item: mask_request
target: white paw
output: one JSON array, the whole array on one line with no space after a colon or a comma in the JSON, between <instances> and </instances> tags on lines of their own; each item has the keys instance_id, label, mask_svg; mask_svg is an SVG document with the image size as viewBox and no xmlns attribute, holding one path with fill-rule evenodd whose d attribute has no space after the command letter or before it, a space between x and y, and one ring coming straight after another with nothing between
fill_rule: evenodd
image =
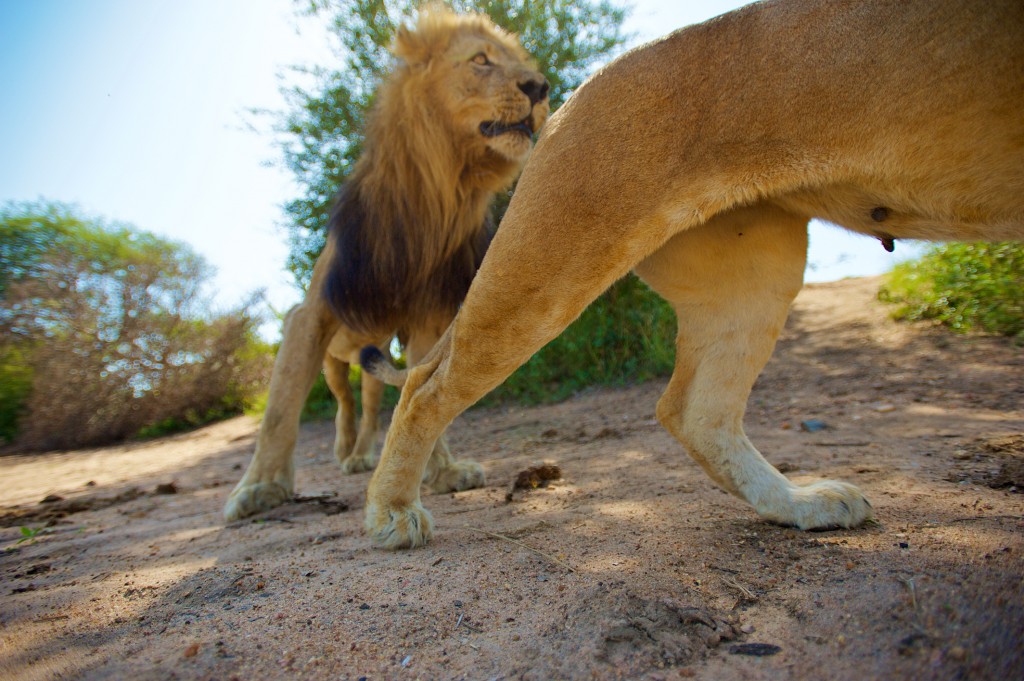
<instances>
[{"instance_id":1,"label":"white paw","mask_svg":"<svg viewBox=\"0 0 1024 681\"><path fill-rule=\"evenodd\" d=\"M225 519L230 522L268 510L283 504L292 497L292 492L281 484L277 482L265 482L246 485L240 485L233 490L226 504L224 511Z\"/></svg>"},{"instance_id":2,"label":"white paw","mask_svg":"<svg viewBox=\"0 0 1024 681\"><path fill-rule=\"evenodd\" d=\"M386 508L369 501L366 506L365 529L375 543L383 548L390 549L412 548L424 545L430 540L433 530L433 521L431 515L418 500L407 506Z\"/></svg>"},{"instance_id":3,"label":"white paw","mask_svg":"<svg viewBox=\"0 0 1024 681\"><path fill-rule=\"evenodd\" d=\"M767 519L782 524L795 526L802 530L856 527L872 517L873 513L872 506L856 486L838 481L826 480L802 486L794 485L790 491L788 505L776 504L774 508L758 508L758 512Z\"/></svg>"},{"instance_id":4,"label":"white paw","mask_svg":"<svg viewBox=\"0 0 1024 681\"><path fill-rule=\"evenodd\" d=\"M351 454L340 461L340 467L344 475L353 474L373 470L376 464L376 457L372 451L362 455Z\"/></svg>"},{"instance_id":5,"label":"white paw","mask_svg":"<svg viewBox=\"0 0 1024 681\"><path fill-rule=\"evenodd\" d=\"M423 482L434 492L438 494L477 488L485 486L485 476L482 466L474 461L457 461L451 465L436 472Z\"/></svg>"}]
</instances>

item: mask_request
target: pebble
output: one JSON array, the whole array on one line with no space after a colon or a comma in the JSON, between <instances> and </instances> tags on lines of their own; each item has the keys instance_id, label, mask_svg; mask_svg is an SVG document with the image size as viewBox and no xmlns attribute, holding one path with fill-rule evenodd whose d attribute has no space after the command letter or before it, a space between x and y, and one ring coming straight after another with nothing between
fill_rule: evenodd
<instances>
[{"instance_id":1,"label":"pebble","mask_svg":"<svg viewBox=\"0 0 1024 681\"><path fill-rule=\"evenodd\" d=\"M762 643L744 643L731 646L729 650L730 654L754 656L770 656L781 652L782 648L774 644Z\"/></svg>"},{"instance_id":2,"label":"pebble","mask_svg":"<svg viewBox=\"0 0 1024 681\"><path fill-rule=\"evenodd\" d=\"M827 423L819 419L807 419L809 420L802 421L800 425L801 430L811 433L827 429L828 427Z\"/></svg>"}]
</instances>

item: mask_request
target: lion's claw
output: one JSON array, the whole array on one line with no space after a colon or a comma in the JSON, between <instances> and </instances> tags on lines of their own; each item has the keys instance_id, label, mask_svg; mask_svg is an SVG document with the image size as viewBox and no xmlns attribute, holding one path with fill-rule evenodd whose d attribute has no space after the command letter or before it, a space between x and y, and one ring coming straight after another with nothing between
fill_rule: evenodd
<instances>
[{"instance_id":1,"label":"lion's claw","mask_svg":"<svg viewBox=\"0 0 1024 681\"><path fill-rule=\"evenodd\" d=\"M423 482L435 493L439 494L477 488L485 486L485 476L482 466L474 461L456 461L449 466L438 471Z\"/></svg>"},{"instance_id":2,"label":"lion's claw","mask_svg":"<svg viewBox=\"0 0 1024 681\"><path fill-rule=\"evenodd\" d=\"M757 508L758 512L767 519L781 524L795 526L802 530L806 530L855 527L872 518L873 512L872 506L856 486L837 481L827 480L803 486L796 486L792 488L788 505L781 508Z\"/></svg>"},{"instance_id":3,"label":"lion's claw","mask_svg":"<svg viewBox=\"0 0 1024 681\"><path fill-rule=\"evenodd\" d=\"M353 454L348 456L339 462L343 474L349 475L373 470L376 464L376 458L372 452L361 456Z\"/></svg>"},{"instance_id":4,"label":"lion's claw","mask_svg":"<svg viewBox=\"0 0 1024 681\"><path fill-rule=\"evenodd\" d=\"M393 549L413 548L424 545L430 540L433 532L433 521L431 515L418 500L405 507L382 508L369 501L366 510L365 527L372 540L382 548Z\"/></svg>"},{"instance_id":5,"label":"lion's claw","mask_svg":"<svg viewBox=\"0 0 1024 681\"><path fill-rule=\"evenodd\" d=\"M239 485L231 494L225 506L224 513L225 519L230 522L268 510L286 503L292 496L292 492L281 484L277 482L262 482L248 485Z\"/></svg>"}]
</instances>

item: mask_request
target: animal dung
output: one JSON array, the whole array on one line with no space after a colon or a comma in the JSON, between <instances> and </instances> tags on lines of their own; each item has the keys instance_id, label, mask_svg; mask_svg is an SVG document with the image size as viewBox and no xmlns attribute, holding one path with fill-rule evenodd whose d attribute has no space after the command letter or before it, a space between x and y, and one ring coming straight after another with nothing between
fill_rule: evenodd
<instances>
[{"instance_id":1,"label":"animal dung","mask_svg":"<svg viewBox=\"0 0 1024 681\"><path fill-rule=\"evenodd\" d=\"M541 487L545 487L553 480L559 480L562 476L560 467L556 465L544 463L536 466L532 466L518 473L511 487L506 495L506 501L512 501L515 490L520 489L536 489Z\"/></svg>"}]
</instances>

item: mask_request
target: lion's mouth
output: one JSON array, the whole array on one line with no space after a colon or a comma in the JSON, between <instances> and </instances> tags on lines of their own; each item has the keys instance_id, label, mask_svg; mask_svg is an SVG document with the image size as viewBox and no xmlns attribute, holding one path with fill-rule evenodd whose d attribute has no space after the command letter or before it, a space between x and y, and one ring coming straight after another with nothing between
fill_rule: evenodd
<instances>
[{"instance_id":1,"label":"lion's mouth","mask_svg":"<svg viewBox=\"0 0 1024 681\"><path fill-rule=\"evenodd\" d=\"M480 131L486 137L497 137L504 134L511 133L515 133L522 134L528 137L532 136L534 131L531 117L527 117L520 121L515 123L504 123L497 121L486 121L480 124Z\"/></svg>"}]
</instances>

